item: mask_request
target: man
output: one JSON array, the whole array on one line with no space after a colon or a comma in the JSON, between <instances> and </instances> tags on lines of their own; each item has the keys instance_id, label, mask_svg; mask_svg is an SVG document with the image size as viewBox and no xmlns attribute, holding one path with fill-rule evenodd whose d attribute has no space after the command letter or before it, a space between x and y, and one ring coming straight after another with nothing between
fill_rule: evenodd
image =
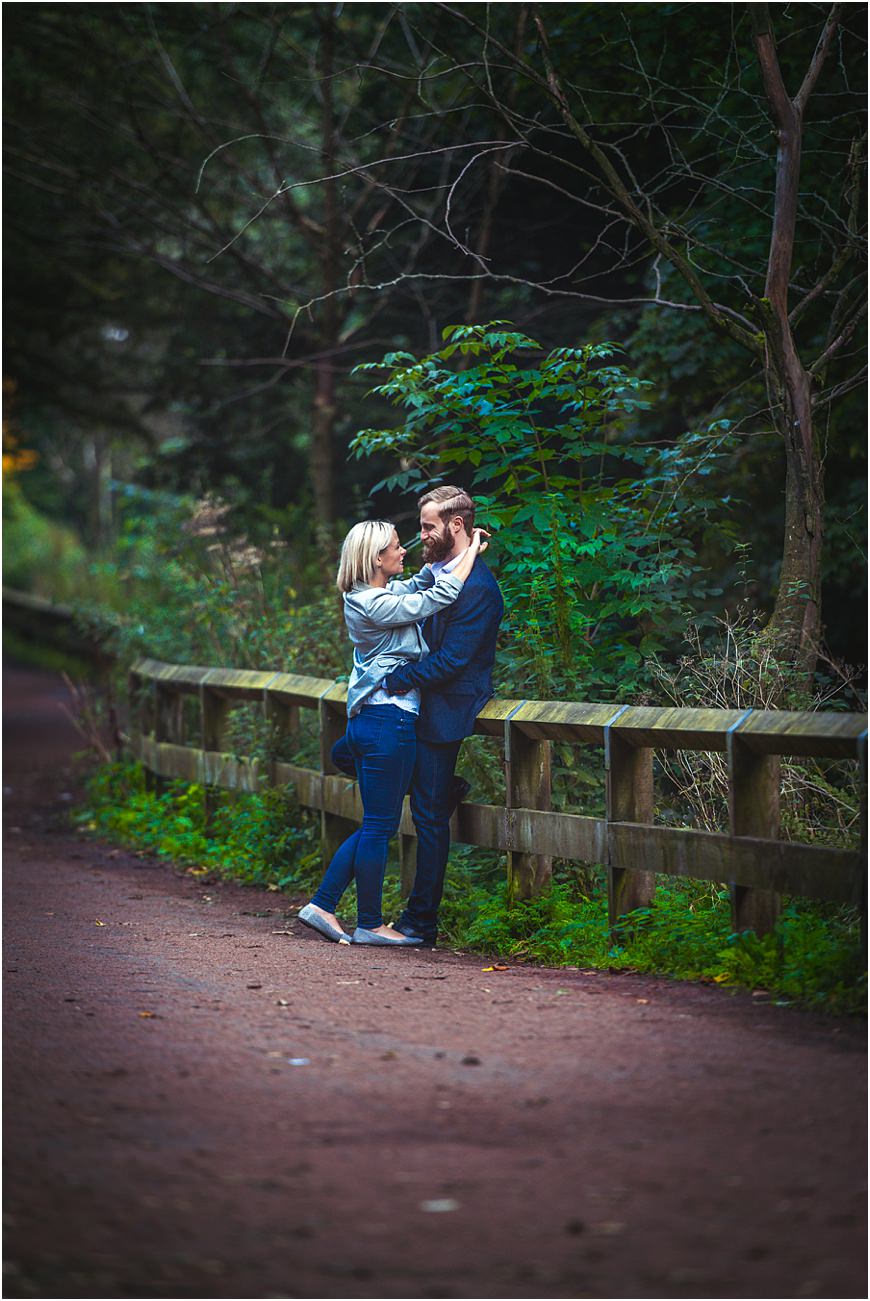
<instances>
[{"instance_id":1,"label":"man","mask_svg":"<svg viewBox=\"0 0 870 1301\"><path fill-rule=\"evenodd\" d=\"M410 805L417 835L416 874L413 889L396 928L407 935L422 939L424 947L433 947L437 936L437 920L450 844L449 819L467 785L453 775L462 739L472 733L476 716L493 693L492 678L498 628L505 608L498 584L483 559L478 557L457 601L424 621L423 632L430 653L419 661L402 665L387 677L384 684L390 694L401 694L415 687L421 688L421 709L417 730L417 757L410 790ZM420 497L420 526L424 562L431 564L435 573L455 566L470 543L476 507L467 492L456 486L440 486Z\"/></svg>"}]
</instances>

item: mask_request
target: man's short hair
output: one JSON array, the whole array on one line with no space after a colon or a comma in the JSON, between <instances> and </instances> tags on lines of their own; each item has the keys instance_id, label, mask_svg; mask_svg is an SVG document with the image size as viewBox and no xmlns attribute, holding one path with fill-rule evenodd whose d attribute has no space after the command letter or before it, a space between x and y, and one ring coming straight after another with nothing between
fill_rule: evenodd
<instances>
[{"instance_id":1,"label":"man's short hair","mask_svg":"<svg viewBox=\"0 0 870 1301\"><path fill-rule=\"evenodd\" d=\"M432 502L437 506L440 520L444 523L457 516L461 517L466 534L471 537L475 516L475 505L471 497L463 488L452 485L443 485L430 490L419 498L418 509Z\"/></svg>"}]
</instances>

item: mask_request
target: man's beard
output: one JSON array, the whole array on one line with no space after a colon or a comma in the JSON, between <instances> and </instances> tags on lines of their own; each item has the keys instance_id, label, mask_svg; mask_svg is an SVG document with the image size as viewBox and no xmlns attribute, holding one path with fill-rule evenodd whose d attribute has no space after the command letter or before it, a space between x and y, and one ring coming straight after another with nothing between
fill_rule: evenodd
<instances>
[{"instance_id":1,"label":"man's beard","mask_svg":"<svg viewBox=\"0 0 870 1301\"><path fill-rule=\"evenodd\" d=\"M430 536L423 544L423 559L426 564L446 560L453 550L454 544L453 535L445 528L443 532L436 536Z\"/></svg>"}]
</instances>

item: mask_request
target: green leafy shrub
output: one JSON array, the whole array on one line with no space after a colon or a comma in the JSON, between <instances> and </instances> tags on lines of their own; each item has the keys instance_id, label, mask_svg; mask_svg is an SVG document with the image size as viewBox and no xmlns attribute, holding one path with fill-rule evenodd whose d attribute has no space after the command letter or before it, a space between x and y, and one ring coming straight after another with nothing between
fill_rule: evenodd
<instances>
[{"instance_id":1,"label":"green leafy shrub","mask_svg":"<svg viewBox=\"0 0 870 1301\"><path fill-rule=\"evenodd\" d=\"M387 375L371 392L404 409L404 422L396 428L360 430L351 444L357 455L388 454L401 459L402 468L376 487L421 488L454 467L475 485L479 521L495 532L494 562L506 601L507 638L499 670L506 691L624 700L645 687L644 660L671 643L687 612L711 591L697 557L697 536L717 530L724 535L722 499L706 483L730 444L727 423L685 435L668 448L647 447L632 439L628 422L645 405L648 385L612 360L618 346L606 342L545 351L538 342L498 322L447 327L444 348L420 359L397 352L357 370Z\"/></svg>"},{"instance_id":2,"label":"green leafy shrub","mask_svg":"<svg viewBox=\"0 0 870 1301\"><path fill-rule=\"evenodd\" d=\"M61 603L79 592L87 574L88 558L84 548L72 529L56 524L31 505L15 478L3 478L3 585L22 590L28 590Z\"/></svg>"},{"instance_id":3,"label":"green leafy shrub","mask_svg":"<svg viewBox=\"0 0 870 1301\"><path fill-rule=\"evenodd\" d=\"M87 784L88 804L75 815L79 827L172 860L249 884L299 887L319 877L322 867L319 843L319 824L316 815L300 806L289 791L269 788L259 793L234 796L223 793L207 827L204 788L175 781L162 794L148 789L141 764L114 764L97 769Z\"/></svg>"}]
</instances>

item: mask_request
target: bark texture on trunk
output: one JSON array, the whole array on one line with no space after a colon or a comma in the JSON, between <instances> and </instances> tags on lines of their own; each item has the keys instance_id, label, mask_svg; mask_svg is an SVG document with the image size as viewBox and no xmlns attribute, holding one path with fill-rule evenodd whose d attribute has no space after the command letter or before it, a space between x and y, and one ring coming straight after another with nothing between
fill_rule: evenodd
<instances>
[{"instance_id":1,"label":"bark texture on trunk","mask_svg":"<svg viewBox=\"0 0 870 1301\"><path fill-rule=\"evenodd\" d=\"M838 25L838 6L833 6L798 94L790 98L783 81L768 5L754 4L749 6L757 58L777 137L776 175L773 218L764 297L758 305L765 337L764 374L773 417L783 439L786 466L784 538L781 573L773 612L764 635L779 660L793 665L802 674L811 675L817 662L821 633L821 574L824 497L823 465L813 420L811 377L800 358L788 312L799 196L804 108L814 86Z\"/></svg>"}]
</instances>

